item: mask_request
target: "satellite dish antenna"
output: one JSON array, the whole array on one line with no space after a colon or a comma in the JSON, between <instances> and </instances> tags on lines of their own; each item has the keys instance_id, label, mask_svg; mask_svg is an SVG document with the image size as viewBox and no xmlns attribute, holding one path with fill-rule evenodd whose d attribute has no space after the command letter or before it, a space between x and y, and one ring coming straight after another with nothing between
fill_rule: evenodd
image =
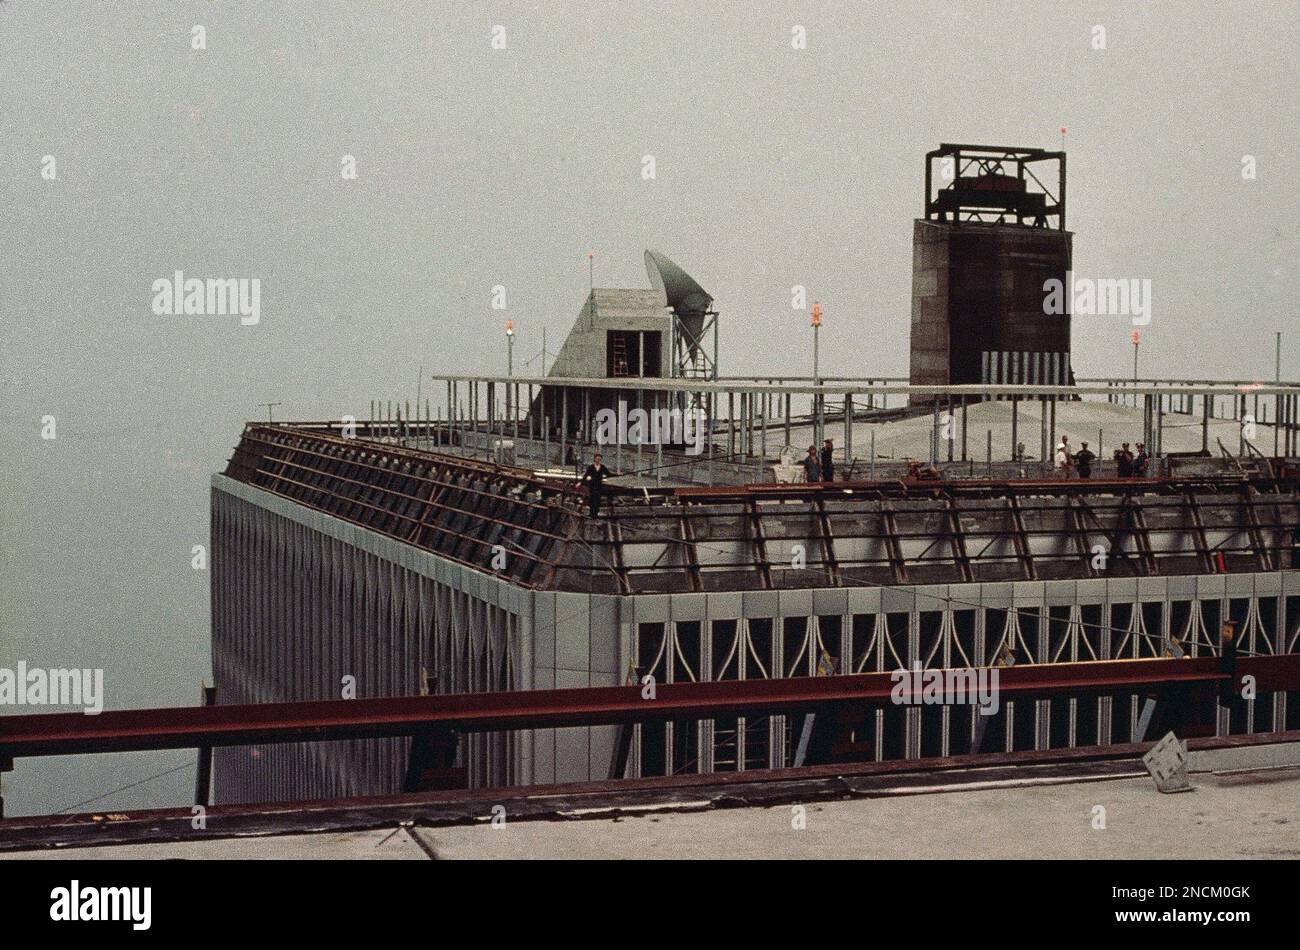
<instances>
[{"instance_id":1,"label":"satellite dish antenna","mask_svg":"<svg viewBox=\"0 0 1300 950\"><path fill-rule=\"evenodd\" d=\"M707 361L709 357L701 350L706 327L711 323L716 333L716 325L708 318L717 316L711 309L713 298L691 277L681 268L661 253L649 249L645 253L646 268L652 287L661 294L664 305L673 311L679 339L685 350L688 363L695 368L702 357ZM690 373L683 372L678 375L701 375L697 369ZM703 375L714 375L706 369Z\"/></svg>"}]
</instances>

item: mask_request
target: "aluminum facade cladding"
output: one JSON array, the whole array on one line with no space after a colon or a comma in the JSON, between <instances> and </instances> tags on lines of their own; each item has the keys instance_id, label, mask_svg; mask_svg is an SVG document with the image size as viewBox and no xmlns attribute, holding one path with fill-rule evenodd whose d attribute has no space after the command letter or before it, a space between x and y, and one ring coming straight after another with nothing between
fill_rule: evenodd
<instances>
[{"instance_id":1,"label":"aluminum facade cladding","mask_svg":"<svg viewBox=\"0 0 1300 950\"><path fill-rule=\"evenodd\" d=\"M631 654L618 610L619 598L531 590L219 474L212 486L212 659L218 704L345 699L349 687L356 697L371 697L619 685ZM226 802L386 794L402 792L408 749L401 740L355 740L214 749L215 801ZM461 753L469 782L476 786L584 779L607 771L613 739L611 730L578 728L476 736L462 742Z\"/></svg>"}]
</instances>

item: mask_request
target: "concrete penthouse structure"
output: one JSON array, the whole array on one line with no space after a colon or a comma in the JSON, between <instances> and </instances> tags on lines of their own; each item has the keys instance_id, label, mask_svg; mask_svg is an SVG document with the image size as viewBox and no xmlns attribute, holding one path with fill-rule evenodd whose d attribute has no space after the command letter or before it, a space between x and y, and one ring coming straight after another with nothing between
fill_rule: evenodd
<instances>
[{"instance_id":1,"label":"concrete penthouse structure","mask_svg":"<svg viewBox=\"0 0 1300 950\"><path fill-rule=\"evenodd\" d=\"M653 289L592 289L547 375L557 380L602 378L627 381L627 385L601 389L544 384L528 399L530 426L565 444L570 435L585 439L587 427L601 409L618 410L620 402L630 407L651 408L644 400L644 381L665 378L710 380L717 372L717 313L712 310L712 298L688 275L664 255L648 249L644 261ZM684 409L696 402L691 393L680 393L663 409ZM518 399L507 392L508 410Z\"/></svg>"},{"instance_id":2,"label":"concrete penthouse structure","mask_svg":"<svg viewBox=\"0 0 1300 950\"><path fill-rule=\"evenodd\" d=\"M622 377L661 377L670 360L671 317L664 307L661 295L653 290L595 288L590 294L553 363L549 374L559 377L588 378L593 376Z\"/></svg>"},{"instance_id":3,"label":"concrete penthouse structure","mask_svg":"<svg viewBox=\"0 0 1300 950\"><path fill-rule=\"evenodd\" d=\"M1068 384L1073 381L1070 364L1070 315L1044 313L1045 281L1065 279L1071 267L1073 234L1065 230L1065 153L1040 150L946 144L927 154L925 217L914 222L911 357L910 382L922 385L978 383ZM935 191L932 179L936 164L951 182ZM1056 174L1044 184L1038 176L1054 165Z\"/></svg>"}]
</instances>

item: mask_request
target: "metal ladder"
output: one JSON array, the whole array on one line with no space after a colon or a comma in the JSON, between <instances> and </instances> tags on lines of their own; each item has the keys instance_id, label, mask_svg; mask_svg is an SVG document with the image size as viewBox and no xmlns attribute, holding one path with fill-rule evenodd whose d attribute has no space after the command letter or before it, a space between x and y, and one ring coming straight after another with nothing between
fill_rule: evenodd
<instances>
[{"instance_id":1,"label":"metal ladder","mask_svg":"<svg viewBox=\"0 0 1300 950\"><path fill-rule=\"evenodd\" d=\"M612 340L613 354L613 361L612 376L617 377L625 377L629 375L629 369L627 357L627 339L621 334L616 334Z\"/></svg>"}]
</instances>

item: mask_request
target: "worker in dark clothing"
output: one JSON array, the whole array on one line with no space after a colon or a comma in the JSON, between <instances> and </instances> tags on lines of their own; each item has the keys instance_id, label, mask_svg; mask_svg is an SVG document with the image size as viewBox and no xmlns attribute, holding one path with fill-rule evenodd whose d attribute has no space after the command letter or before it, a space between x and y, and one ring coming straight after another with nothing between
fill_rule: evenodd
<instances>
[{"instance_id":1,"label":"worker in dark clothing","mask_svg":"<svg viewBox=\"0 0 1300 950\"><path fill-rule=\"evenodd\" d=\"M1121 448L1115 451L1114 456L1117 467L1118 476L1122 478L1132 477L1133 473L1133 464L1134 458L1129 448L1129 443L1123 443Z\"/></svg>"},{"instance_id":2,"label":"worker in dark clothing","mask_svg":"<svg viewBox=\"0 0 1300 950\"><path fill-rule=\"evenodd\" d=\"M1074 455L1074 460L1080 479L1089 479L1091 475L1091 467L1097 456L1088 449L1088 442L1084 441L1081 445L1080 451Z\"/></svg>"},{"instance_id":3,"label":"worker in dark clothing","mask_svg":"<svg viewBox=\"0 0 1300 950\"><path fill-rule=\"evenodd\" d=\"M1136 444L1137 452L1133 462L1133 475L1137 477L1147 478L1150 460L1150 457L1147 452L1144 443L1138 443Z\"/></svg>"},{"instance_id":4,"label":"worker in dark clothing","mask_svg":"<svg viewBox=\"0 0 1300 950\"><path fill-rule=\"evenodd\" d=\"M800 464L805 468L806 478L806 482L811 483L817 482L821 480L821 468L817 453L815 446L810 445L807 450L807 454Z\"/></svg>"},{"instance_id":5,"label":"worker in dark clothing","mask_svg":"<svg viewBox=\"0 0 1300 950\"><path fill-rule=\"evenodd\" d=\"M826 439L820 455L820 469L821 481L829 482L833 480L833 440Z\"/></svg>"},{"instance_id":6,"label":"worker in dark clothing","mask_svg":"<svg viewBox=\"0 0 1300 950\"><path fill-rule=\"evenodd\" d=\"M609 475L609 471L603 464L603 456L598 453L593 456L593 462L587 468L579 483L588 486L589 498L589 511L590 517L598 517L603 495L603 481Z\"/></svg>"}]
</instances>

